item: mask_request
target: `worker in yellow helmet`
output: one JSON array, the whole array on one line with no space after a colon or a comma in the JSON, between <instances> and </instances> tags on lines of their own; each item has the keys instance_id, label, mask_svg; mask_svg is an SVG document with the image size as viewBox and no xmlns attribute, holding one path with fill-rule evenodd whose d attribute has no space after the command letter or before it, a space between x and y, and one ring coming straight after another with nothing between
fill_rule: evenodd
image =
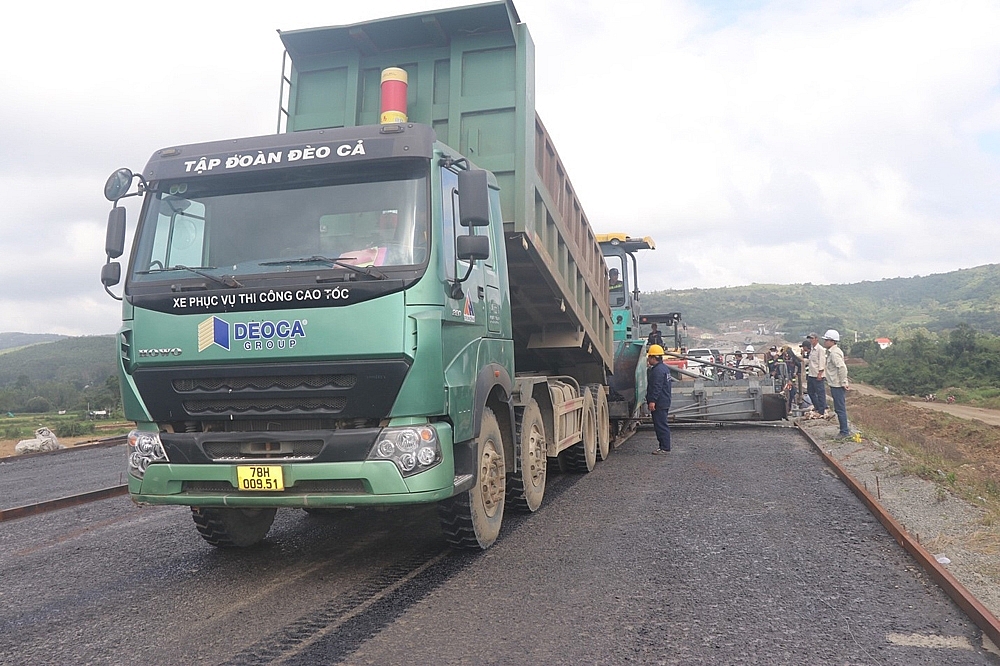
<instances>
[{"instance_id":1,"label":"worker in yellow helmet","mask_svg":"<svg viewBox=\"0 0 1000 666\"><path fill-rule=\"evenodd\" d=\"M647 351L647 384L646 401L651 415L659 446L653 451L653 455L663 455L671 450L670 432L668 424L668 414L671 402L671 387L672 377L669 369L662 359L664 352L662 346L653 343Z\"/></svg>"}]
</instances>

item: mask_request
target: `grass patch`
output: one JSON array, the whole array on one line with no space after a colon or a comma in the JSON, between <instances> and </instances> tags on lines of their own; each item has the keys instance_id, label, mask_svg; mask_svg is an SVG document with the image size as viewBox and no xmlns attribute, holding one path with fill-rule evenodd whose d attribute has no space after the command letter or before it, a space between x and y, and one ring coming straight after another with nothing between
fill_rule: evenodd
<instances>
[{"instance_id":1,"label":"grass patch","mask_svg":"<svg viewBox=\"0 0 1000 666\"><path fill-rule=\"evenodd\" d=\"M107 437L128 432L134 425L130 422L119 419L113 420L88 420L85 413L69 412L65 414L51 413L16 415L12 417L4 416L0 418L0 440L19 440L33 437L35 430L41 427L49 428L58 437L79 437L89 435L96 437Z\"/></svg>"},{"instance_id":2,"label":"grass patch","mask_svg":"<svg viewBox=\"0 0 1000 666\"><path fill-rule=\"evenodd\" d=\"M905 454L901 461L902 471L934 482L940 487L938 499L943 500L945 489L986 510L983 525L990 526L1000 524L1000 427L993 426L906 404L903 400L861 395L852 392L848 400L850 417L867 434Z\"/></svg>"},{"instance_id":3,"label":"grass patch","mask_svg":"<svg viewBox=\"0 0 1000 666\"><path fill-rule=\"evenodd\" d=\"M1000 410L1000 388L989 387L977 388L967 388L949 387L941 390L937 395L939 399L945 399L949 395L954 396L956 403L983 408Z\"/></svg>"}]
</instances>

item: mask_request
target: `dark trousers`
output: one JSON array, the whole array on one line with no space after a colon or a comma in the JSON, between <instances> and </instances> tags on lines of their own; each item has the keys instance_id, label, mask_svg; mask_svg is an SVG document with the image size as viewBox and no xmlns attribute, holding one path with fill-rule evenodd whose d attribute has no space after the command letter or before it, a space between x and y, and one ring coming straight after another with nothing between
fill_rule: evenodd
<instances>
[{"instance_id":1,"label":"dark trousers","mask_svg":"<svg viewBox=\"0 0 1000 666\"><path fill-rule=\"evenodd\" d=\"M827 409L826 390L825 381L808 375L807 380L807 392L812 402L814 408L820 415L825 414Z\"/></svg>"},{"instance_id":2,"label":"dark trousers","mask_svg":"<svg viewBox=\"0 0 1000 666\"><path fill-rule=\"evenodd\" d=\"M846 408L846 390L842 387L837 387L831 386L830 391L833 399L834 409L837 415L839 423L839 436L846 437L850 434Z\"/></svg>"},{"instance_id":3,"label":"dark trousers","mask_svg":"<svg viewBox=\"0 0 1000 666\"><path fill-rule=\"evenodd\" d=\"M654 428L656 434L660 449L666 451L670 451L671 445L670 433L668 421L669 402L665 408L660 407L661 403L657 402L657 407L652 412L652 417Z\"/></svg>"}]
</instances>

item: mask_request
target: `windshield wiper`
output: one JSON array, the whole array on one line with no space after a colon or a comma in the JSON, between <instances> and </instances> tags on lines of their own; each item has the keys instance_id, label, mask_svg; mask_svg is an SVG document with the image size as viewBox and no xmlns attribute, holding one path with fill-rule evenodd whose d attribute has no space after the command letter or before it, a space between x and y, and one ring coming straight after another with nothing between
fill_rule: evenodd
<instances>
[{"instance_id":1,"label":"windshield wiper","mask_svg":"<svg viewBox=\"0 0 1000 666\"><path fill-rule=\"evenodd\" d=\"M318 255L313 256L279 261L262 262L258 265L267 266L309 263L326 263L347 269L372 278L381 280L388 279L388 276L372 267L359 267L341 260Z\"/></svg>"},{"instance_id":2,"label":"windshield wiper","mask_svg":"<svg viewBox=\"0 0 1000 666\"><path fill-rule=\"evenodd\" d=\"M222 286L229 288L241 288L245 286L232 276L217 277L203 271L217 269L213 266L205 266L193 267L177 264L176 265L168 267L140 271L136 271L137 274L149 274L179 270L186 270L210 280Z\"/></svg>"}]
</instances>

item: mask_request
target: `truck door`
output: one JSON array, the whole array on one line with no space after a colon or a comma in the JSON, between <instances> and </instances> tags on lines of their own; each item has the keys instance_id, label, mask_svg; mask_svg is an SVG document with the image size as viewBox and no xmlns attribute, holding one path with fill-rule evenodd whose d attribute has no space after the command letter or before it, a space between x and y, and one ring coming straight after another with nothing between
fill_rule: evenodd
<instances>
[{"instance_id":1,"label":"truck door","mask_svg":"<svg viewBox=\"0 0 1000 666\"><path fill-rule=\"evenodd\" d=\"M457 259L455 247L457 235L469 233L469 229L463 228L459 222L455 205L457 201L457 174L446 168L441 169L443 214L442 219L443 225L442 236L445 279L450 282L463 278L469 270L469 262ZM474 262L468 279L462 283L462 298L451 300L451 320L462 323L483 325L488 318L486 286L484 274L487 270L484 262ZM471 229L475 234L482 235L489 234L490 227ZM494 267L492 258L495 252L491 241L491 263ZM492 268L492 272L496 280L496 269Z\"/></svg>"}]
</instances>

